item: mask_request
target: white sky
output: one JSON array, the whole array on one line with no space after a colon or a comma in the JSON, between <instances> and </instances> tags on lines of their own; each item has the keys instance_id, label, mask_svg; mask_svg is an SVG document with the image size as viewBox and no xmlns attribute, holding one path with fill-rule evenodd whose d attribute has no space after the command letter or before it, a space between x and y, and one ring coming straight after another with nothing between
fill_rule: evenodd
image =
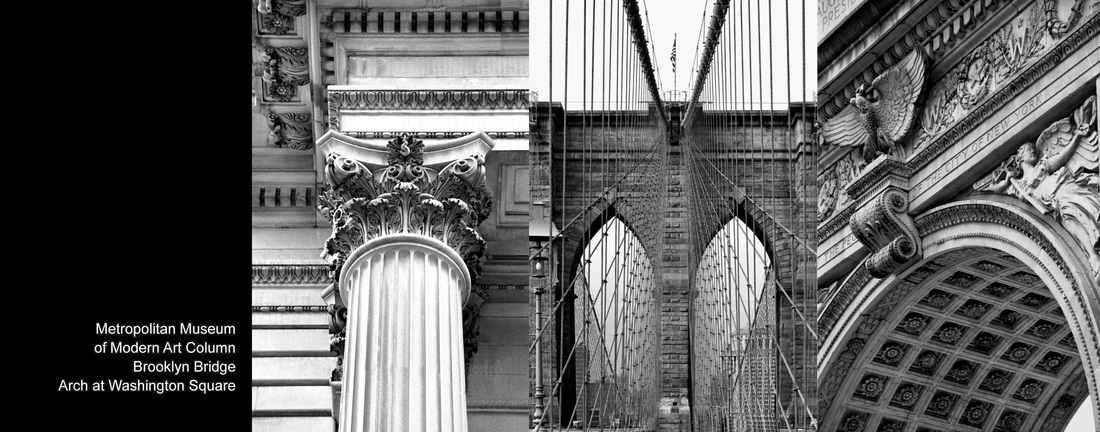
<instances>
[{"instance_id":1,"label":"white sky","mask_svg":"<svg viewBox=\"0 0 1100 432\"><path fill-rule=\"evenodd\" d=\"M1093 419L1096 418L1097 414L1091 402L1091 396L1089 396L1082 404L1078 411L1067 426L1064 432L1096 432Z\"/></svg>"},{"instance_id":2,"label":"white sky","mask_svg":"<svg viewBox=\"0 0 1100 432\"><path fill-rule=\"evenodd\" d=\"M734 0L727 17L733 24L722 31L732 31L742 43L751 42L752 47L741 46L736 51L749 54L739 68L744 71L745 87L757 90L752 100L758 107L772 101L784 104L789 100L813 100L816 87L816 21L803 16L802 10L816 11L816 0L790 2L771 0L771 10L767 9L769 0ZM569 44L566 51L566 0L531 2L530 83L542 102L550 99L550 4L553 3L553 100L561 101L567 84L571 107L579 108L581 99L602 101L604 75L618 76L615 66L604 66L604 34L620 25L621 15L614 7L621 7L621 0L569 0ZM703 41L713 6L713 0L644 1L640 3L647 33L654 50L652 54L663 96L674 89L687 93L694 78L694 63L701 54ZM670 57L674 36L677 48L677 71L673 74ZM584 7L588 4L588 35L585 34ZM586 61L595 64L595 80L587 76L592 68ZM565 72L565 62L569 61L568 83ZM787 95L788 77L790 82L792 98ZM611 22L606 31L603 22ZM768 21L769 12L771 16L770 33ZM611 10L604 16L604 7Z\"/></svg>"}]
</instances>

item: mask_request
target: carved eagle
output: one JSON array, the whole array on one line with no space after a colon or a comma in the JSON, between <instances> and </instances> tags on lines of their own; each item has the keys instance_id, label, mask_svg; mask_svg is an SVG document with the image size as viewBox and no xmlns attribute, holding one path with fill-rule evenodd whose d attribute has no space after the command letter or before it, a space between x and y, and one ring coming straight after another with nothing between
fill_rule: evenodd
<instances>
[{"instance_id":1,"label":"carved eagle","mask_svg":"<svg viewBox=\"0 0 1100 432\"><path fill-rule=\"evenodd\" d=\"M862 155L867 164L881 154L900 153L897 142L903 138L910 129L916 115L916 105L924 83L926 62L923 52L917 48L897 64L875 78L870 85L861 85L849 105L823 126L822 137L826 144L845 146L862 146Z\"/></svg>"}]
</instances>

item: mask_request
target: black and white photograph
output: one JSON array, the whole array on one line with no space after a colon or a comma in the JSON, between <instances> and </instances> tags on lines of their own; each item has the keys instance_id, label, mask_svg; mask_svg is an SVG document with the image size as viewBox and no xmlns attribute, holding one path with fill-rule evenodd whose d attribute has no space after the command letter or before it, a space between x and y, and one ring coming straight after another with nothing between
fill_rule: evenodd
<instances>
[{"instance_id":1,"label":"black and white photograph","mask_svg":"<svg viewBox=\"0 0 1100 432\"><path fill-rule=\"evenodd\" d=\"M44 15L26 46L33 53L11 55L24 71L12 97L35 139L14 139L35 154L10 157L29 168L10 217L13 326L9 370L31 384L10 384L17 429L76 430L243 430L258 432L520 431L743 432L1098 432L1100 419L1100 0L247 0L228 7L67 5ZM249 23L251 104L243 99L245 12ZM63 35L59 42L38 42L39 33ZM247 219L242 206L246 180L251 196Z\"/></svg>"}]
</instances>

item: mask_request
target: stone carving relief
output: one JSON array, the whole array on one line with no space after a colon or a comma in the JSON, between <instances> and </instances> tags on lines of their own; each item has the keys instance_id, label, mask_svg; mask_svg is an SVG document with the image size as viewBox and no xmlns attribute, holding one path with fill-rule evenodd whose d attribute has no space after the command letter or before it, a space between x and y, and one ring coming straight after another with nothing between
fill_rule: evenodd
<instances>
[{"instance_id":1,"label":"stone carving relief","mask_svg":"<svg viewBox=\"0 0 1100 432\"><path fill-rule=\"evenodd\" d=\"M261 34L284 35L294 32L294 18L306 14L306 0L258 0L257 10L260 15L260 26L259 31Z\"/></svg>"},{"instance_id":2,"label":"stone carving relief","mask_svg":"<svg viewBox=\"0 0 1100 432\"><path fill-rule=\"evenodd\" d=\"M344 367L343 362L346 337L347 309L340 300L337 304L329 305L329 319L330 349L335 355L337 359L337 363L331 375L331 381L342 381Z\"/></svg>"},{"instance_id":3,"label":"stone carving relief","mask_svg":"<svg viewBox=\"0 0 1100 432\"><path fill-rule=\"evenodd\" d=\"M1097 8L1096 2L1090 5L1083 0L1043 0L1033 4L1008 24L998 30L973 50L931 87L927 101L918 121L919 125L914 142L914 148L920 148L971 112L985 98L1005 86L1015 75L1035 62L1080 22L1080 17L1095 13Z\"/></svg>"},{"instance_id":4,"label":"stone carving relief","mask_svg":"<svg viewBox=\"0 0 1100 432\"><path fill-rule=\"evenodd\" d=\"M1033 206L1040 211L1055 218L1079 244L1087 256L1093 272L1093 282L1100 284L1100 174L1100 145L1096 128L1096 96L1091 97L1069 117L1059 120L1044 130L1034 142L1027 142L1021 145L1017 153L1004 162L991 174L994 178L978 183L985 191L1012 195Z\"/></svg>"},{"instance_id":5,"label":"stone carving relief","mask_svg":"<svg viewBox=\"0 0 1100 432\"><path fill-rule=\"evenodd\" d=\"M438 172L423 166L423 142L406 136L388 142L388 167L377 178L362 163L331 152L326 161L325 173L327 190L318 198L318 208L333 224L333 232L325 246L325 256L332 261L333 279L339 281L339 268L353 250L370 239L396 233L414 233L436 238L451 247L463 258L474 281L479 277L485 242L475 229L488 217L492 202L485 184L484 160L479 154L455 161Z\"/></svg>"},{"instance_id":6,"label":"stone carving relief","mask_svg":"<svg viewBox=\"0 0 1100 432\"><path fill-rule=\"evenodd\" d=\"M839 159L833 166L818 177L819 192L818 205L818 221L823 222L833 213L834 209L841 209L851 200L844 191L846 187L858 174L859 170L863 165L862 161L858 160L855 152L849 152Z\"/></svg>"},{"instance_id":7,"label":"stone carving relief","mask_svg":"<svg viewBox=\"0 0 1100 432\"><path fill-rule=\"evenodd\" d=\"M864 162L868 163L880 155L889 154L904 156L899 142L908 134L915 116L916 105L924 87L926 58L922 50L914 50L897 64L876 77L870 85L861 85L848 106L822 126L822 135L826 144L844 146L860 146Z\"/></svg>"},{"instance_id":8,"label":"stone carving relief","mask_svg":"<svg viewBox=\"0 0 1100 432\"><path fill-rule=\"evenodd\" d=\"M873 199L865 206L857 211L850 219L850 228L857 239L872 251L872 255L864 262L872 277L883 278L895 271L903 264L907 263L921 255L920 238L912 219L908 214L908 195L905 191L895 187L888 187L885 191Z\"/></svg>"},{"instance_id":9,"label":"stone carving relief","mask_svg":"<svg viewBox=\"0 0 1100 432\"><path fill-rule=\"evenodd\" d=\"M308 59L307 49L294 47L276 47L264 46L262 60L263 64L264 100L278 102L290 102L298 99L298 87L309 84Z\"/></svg>"},{"instance_id":10,"label":"stone carving relief","mask_svg":"<svg viewBox=\"0 0 1100 432\"><path fill-rule=\"evenodd\" d=\"M488 294L485 290L475 284L472 288L472 294L467 302L463 307L462 316L465 367L467 376L469 372L470 362L474 353L478 351L478 338L480 331L480 325L479 321L480 317L481 307L488 298Z\"/></svg>"},{"instance_id":11,"label":"stone carving relief","mask_svg":"<svg viewBox=\"0 0 1100 432\"><path fill-rule=\"evenodd\" d=\"M279 148L287 147L296 150L311 150L314 144L311 115L307 113L289 113L283 114L269 113L268 118L268 126L270 130L267 141L269 145Z\"/></svg>"}]
</instances>

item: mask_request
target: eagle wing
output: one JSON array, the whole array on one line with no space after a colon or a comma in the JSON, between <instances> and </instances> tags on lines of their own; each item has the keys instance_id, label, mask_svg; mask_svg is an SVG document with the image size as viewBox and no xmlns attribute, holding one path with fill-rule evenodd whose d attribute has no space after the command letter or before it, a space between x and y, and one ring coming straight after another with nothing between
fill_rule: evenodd
<instances>
[{"instance_id":1,"label":"eagle wing","mask_svg":"<svg viewBox=\"0 0 1100 432\"><path fill-rule=\"evenodd\" d=\"M849 147L864 145L868 137L868 132L861 119L859 111L854 105L850 104L835 116L824 124L821 131L825 144Z\"/></svg>"},{"instance_id":2,"label":"eagle wing","mask_svg":"<svg viewBox=\"0 0 1100 432\"><path fill-rule=\"evenodd\" d=\"M897 142L904 137L911 127L916 113L916 105L924 83L926 61L922 50L916 49L904 58L897 64L873 80L872 85L878 93L878 101L871 106L879 121L879 133L893 142Z\"/></svg>"}]
</instances>

